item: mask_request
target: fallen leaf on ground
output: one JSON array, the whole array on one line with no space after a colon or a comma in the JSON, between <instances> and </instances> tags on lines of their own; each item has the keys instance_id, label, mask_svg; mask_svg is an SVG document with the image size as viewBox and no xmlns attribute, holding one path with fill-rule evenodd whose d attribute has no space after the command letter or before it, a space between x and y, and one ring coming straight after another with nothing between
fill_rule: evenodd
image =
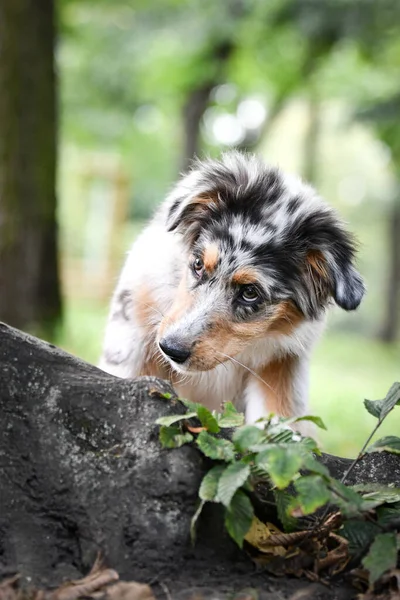
<instances>
[{"instance_id":1,"label":"fallen leaf on ground","mask_svg":"<svg viewBox=\"0 0 400 600\"><path fill-rule=\"evenodd\" d=\"M150 588L147 584L142 584L134 582L124 582L122 581L110 586L106 589L105 594L100 596L105 600L156 600Z\"/></svg>"},{"instance_id":2,"label":"fallen leaf on ground","mask_svg":"<svg viewBox=\"0 0 400 600\"><path fill-rule=\"evenodd\" d=\"M114 570L105 568L98 556L89 574L85 577L79 580L66 582L55 590L25 589L19 586L19 575L8 578L0 583L0 600L78 600L84 598L107 600L156 600L149 585L133 582L120 582L118 573Z\"/></svg>"},{"instance_id":3,"label":"fallen leaf on ground","mask_svg":"<svg viewBox=\"0 0 400 600\"><path fill-rule=\"evenodd\" d=\"M277 527L270 523L264 523L256 517L254 517L250 528L244 539L252 546L262 552L274 555L285 555L287 551L280 543L273 544L270 543L271 538L276 534L283 534Z\"/></svg>"}]
</instances>

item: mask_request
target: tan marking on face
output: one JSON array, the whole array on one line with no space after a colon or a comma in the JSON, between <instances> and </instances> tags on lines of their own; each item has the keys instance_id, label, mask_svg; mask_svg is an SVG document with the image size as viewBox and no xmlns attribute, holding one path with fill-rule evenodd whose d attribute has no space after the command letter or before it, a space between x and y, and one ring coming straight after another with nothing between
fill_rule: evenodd
<instances>
[{"instance_id":1,"label":"tan marking on face","mask_svg":"<svg viewBox=\"0 0 400 600\"><path fill-rule=\"evenodd\" d=\"M217 244L213 243L205 248L203 256L203 260L204 266L207 272L211 273L215 270L218 263L219 253L219 248Z\"/></svg>"},{"instance_id":2,"label":"tan marking on face","mask_svg":"<svg viewBox=\"0 0 400 600\"><path fill-rule=\"evenodd\" d=\"M263 380L264 384L260 382L260 390L264 400L266 411L276 414L280 416L288 417L293 415L293 379L295 366L298 359L292 356L287 357L273 361L258 371L259 377Z\"/></svg>"},{"instance_id":3,"label":"tan marking on face","mask_svg":"<svg viewBox=\"0 0 400 600\"><path fill-rule=\"evenodd\" d=\"M303 315L291 301L284 301L278 304L269 326L269 333L286 335L290 335L294 330L304 319Z\"/></svg>"},{"instance_id":4,"label":"tan marking on face","mask_svg":"<svg viewBox=\"0 0 400 600\"><path fill-rule=\"evenodd\" d=\"M190 367L196 370L208 370L214 368L218 363L227 361L226 355L234 357L248 346L252 340L263 335L267 329L265 322L245 323L236 323L226 320L220 319L212 324L212 327L196 341L190 361Z\"/></svg>"},{"instance_id":5,"label":"tan marking on face","mask_svg":"<svg viewBox=\"0 0 400 600\"><path fill-rule=\"evenodd\" d=\"M185 271L177 290L174 301L170 309L161 321L158 334L160 339L162 337L165 330L168 326L174 323L192 306L193 298L187 288L187 271Z\"/></svg>"},{"instance_id":6,"label":"tan marking on face","mask_svg":"<svg viewBox=\"0 0 400 600\"><path fill-rule=\"evenodd\" d=\"M250 268L242 268L234 273L231 281L235 284L243 285L256 283L258 280L257 272Z\"/></svg>"},{"instance_id":7,"label":"tan marking on face","mask_svg":"<svg viewBox=\"0 0 400 600\"><path fill-rule=\"evenodd\" d=\"M220 319L196 342L190 361L190 367L196 370L208 370L214 368L219 362L228 360L225 355L234 357L244 350L254 341L268 336L283 335L289 335L294 331L295 327L301 323L304 317L291 302L287 301L279 304L270 318L264 318L257 321L237 323L231 321Z\"/></svg>"}]
</instances>

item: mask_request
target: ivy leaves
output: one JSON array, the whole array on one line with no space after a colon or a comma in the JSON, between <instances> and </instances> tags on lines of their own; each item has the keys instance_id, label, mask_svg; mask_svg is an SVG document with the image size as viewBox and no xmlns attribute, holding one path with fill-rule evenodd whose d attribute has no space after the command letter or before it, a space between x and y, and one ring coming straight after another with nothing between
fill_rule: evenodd
<instances>
[{"instance_id":1,"label":"ivy leaves","mask_svg":"<svg viewBox=\"0 0 400 600\"><path fill-rule=\"evenodd\" d=\"M273 493L280 522L287 533L277 533L282 545L278 548L283 561L293 555L293 540L305 537L311 540L314 533L327 552L340 558L340 570L344 569L350 556L356 557L368 571L370 586L396 567L399 550L397 531L400 527L400 489L369 484L351 487L345 484L346 478L365 453L385 451L400 454L400 437L386 436L369 445L372 438L382 422L400 401L400 383L393 385L384 399L375 401L365 400L365 407L377 420L376 426L341 481L334 479L326 468L316 457L320 452L314 439L296 434L292 428L298 421L307 420L322 428L325 424L318 417L280 418L273 416L261 420L255 425L245 425L243 416L228 402L221 413L212 412L202 405L183 400L187 413L159 418L161 444L167 448L176 448L186 443L194 442L200 452L215 463L202 479L199 491L199 505L192 519L191 533L194 540L197 521L206 502L219 503L224 507L224 521L226 530L235 542L242 548L245 538L249 544L255 535L249 535L257 522L264 529L272 524L260 524L254 513L251 494L259 482L266 482ZM326 525L330 520L327 508L314 518L313 530L295 531L305 524L298 518L313 515L325 506L336 507L340 512L335 513L336 533ZM227 437L222 430L227 428L233 429ZM340 544L336 549L330 549L332 542ZM325 542L319 533L326 530Z\"/></svg>"},{"instance_id":2,"label":"ivy leaves","mask_svg":"<svg viewBox=\"0 0 400 600\"><path fill-rule=\"evenodd\" d=\"M378 419L378 421L382 422L395 406L400 404L400 383L398 382L393 384L385 398L386 399L373 401L369 400L364 400L364 404L368 412Z\"/></svg>"}]
</instances>

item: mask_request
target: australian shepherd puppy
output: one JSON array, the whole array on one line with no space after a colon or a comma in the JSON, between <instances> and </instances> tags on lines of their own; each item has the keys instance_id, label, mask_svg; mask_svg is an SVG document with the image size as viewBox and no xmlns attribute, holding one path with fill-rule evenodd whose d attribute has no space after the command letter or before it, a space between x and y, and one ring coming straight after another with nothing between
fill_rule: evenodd
<instances>
[{"instance_id":1,"label":"australian shepherd puppy","mask_svg":"<svg viewBox=\"0 0 400 600\"><path fill-rule=\"evenodd\" d=\"M247 423L272 413L283 416L302 416L307 410L310 353L323 328L326 309L333 301L345 310L353 310L359 305L364 293L363 281L353 266L355 248L353 240L334 211L316 193L310 186L269 166L253 155L230 151L220 159L195 162L190 172L181 178L129 252L112 300L100 368L119 377L130 378L145 375L153 375L170 380L180 396L204 404L210 409L219 409L223 401L230 401L245 412Z\"/></svg>"}]
</instances>

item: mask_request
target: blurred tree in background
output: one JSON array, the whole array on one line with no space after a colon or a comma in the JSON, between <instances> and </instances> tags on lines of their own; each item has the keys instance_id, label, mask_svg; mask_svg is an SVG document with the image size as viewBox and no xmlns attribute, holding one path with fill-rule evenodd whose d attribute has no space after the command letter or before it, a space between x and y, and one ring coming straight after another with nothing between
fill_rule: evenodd
<instances>
[{"instance_id":1,"label":"blurred tree in background","mask_svg":"<svg viewBox=\"0 0 400 600\"><path fill-rule=\"evenodd\" d=\"M3 0L0 4L0 229L0 318L20 328L37 327L51 337L61 314L61 299L58 268L55 183L56 165L56 119L54 58L55 44L55 21L53 0Z\"/></svg>"}]
</instances>

